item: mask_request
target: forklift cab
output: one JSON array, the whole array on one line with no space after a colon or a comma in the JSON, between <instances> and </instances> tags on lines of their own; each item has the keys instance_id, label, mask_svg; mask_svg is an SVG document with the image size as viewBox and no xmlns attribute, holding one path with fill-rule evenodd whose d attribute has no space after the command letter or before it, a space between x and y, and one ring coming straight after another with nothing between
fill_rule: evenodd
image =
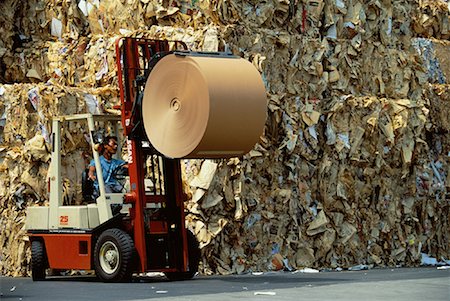
<instances>
[{"instance_id":1,"label":"forklift cab","mask_svg":"<svg viewBox=\"0 0 450 301\"><path fill-rule=\"evenodd\" d=\"M49 169L48 185L49 189L49 207L28 207L27 229L32 229L92 229L112 218L114 214L121 210L126 214L126 208L123 208L123 201L126 190L126 178L121 178L124 185L123 191L119 193L106 193L100 163L100 155L96 150L99 141L95 138L96 130L95 126L99 124L108 124L113 133L117 133L120 122L120 116L99 115L85 114L80 114L76 115L63 116L53 119L52 130L52 146L51 163ZM87 122L90 144L95 165L99 190L97 199L94 198L93 182L88 179L86 169L81 176L82 196L86 205L69 206L64 204L61 165L61 129L64 122ZM120 142L117 154L121 153Z\"/></svg>"}]
</instances>

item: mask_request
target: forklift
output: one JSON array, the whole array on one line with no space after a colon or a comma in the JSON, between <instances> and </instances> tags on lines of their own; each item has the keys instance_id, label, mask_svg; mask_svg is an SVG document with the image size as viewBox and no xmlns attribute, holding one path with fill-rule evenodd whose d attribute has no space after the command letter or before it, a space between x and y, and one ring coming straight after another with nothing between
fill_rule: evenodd
<instances>
[{"instance_id":1,"label":"forklift","mask_svg":"<svg viewBox=\"0 0 450 301\"><path fill-rule=\"evenodd\" d=\"M156 150L149 141L143 124L142 103L147 78L158 62L167 55L171 54L233 57L229 54L215 53L197 53L189 52L184 42L127 37L118 39L116 43L116 56L118 71L118 81L121 103L121 116L84 114L53 117L51 140L51 161L48 175L49 206L31 206L27 208L26 228L31 242L31 264L32 280L37 281L46 279L46 269L65 270L94 270L97 277L104 282L118 282L129 281L134 273L163 272L169 280L184 280L193 278L197 272L201 256L198 242L193 233L186 229L184 203L187 198L183 190L180 158L168 158ZM91 192L92 185L86 175L87 171L83 174L83 195L86 205L69 206L64 204L61 171L61 128L70 122L86 123L97 177L99 196L93 199ZM107 127L117 136L126 137L117 144L127 146L127 190L117 193L106 193L97 145L103 141L98 127ZM116 135L120 129L124 135Z\"/></svg>"}]
</instances>

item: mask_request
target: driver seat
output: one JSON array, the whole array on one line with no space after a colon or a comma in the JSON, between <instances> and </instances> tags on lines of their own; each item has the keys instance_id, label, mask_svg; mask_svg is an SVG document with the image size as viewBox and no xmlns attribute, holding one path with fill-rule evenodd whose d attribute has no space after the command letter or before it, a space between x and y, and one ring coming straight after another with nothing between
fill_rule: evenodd
<instances>
[{"instance_id":1,"label":"driver seat","mask_svg":"<svg viewBox=\"0 0 450 301\"><path fill-rule=\"evenodd\" d=\"M88 177L89 168L86 168L82 173L82 193L83 201L88 203L95 203L95 200L93 195L94 193L94 184L92 180Z\"/></svg>"}]
</instances>

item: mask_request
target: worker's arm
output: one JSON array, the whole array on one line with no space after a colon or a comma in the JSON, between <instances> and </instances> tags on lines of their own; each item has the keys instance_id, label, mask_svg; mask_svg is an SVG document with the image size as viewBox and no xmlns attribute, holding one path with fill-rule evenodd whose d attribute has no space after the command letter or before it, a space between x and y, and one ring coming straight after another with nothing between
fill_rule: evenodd
<instances>
[{"instance_id":1,"label":"worker's arm","mask_svg":"<svg viewBox=\"0 0 450 301\"><path fill-rule=\"evenodd\" d=\"M123 168L128 169L129 167L129 166L128 162L125 161L120 159L119 162L118 168L119 166L119 168Z\"/></svg>"},{"instance_id":2,"label":"worker's arm","mask_svg":"<svg viewBox=\"0 0 450 301\"><path fill-rule=\"evenodd\" d=\"M95 166L89 166L89 170L88 175L89 179L90 179L94 181L96 179L95 172Z\"/></svg>"}]
</instances>

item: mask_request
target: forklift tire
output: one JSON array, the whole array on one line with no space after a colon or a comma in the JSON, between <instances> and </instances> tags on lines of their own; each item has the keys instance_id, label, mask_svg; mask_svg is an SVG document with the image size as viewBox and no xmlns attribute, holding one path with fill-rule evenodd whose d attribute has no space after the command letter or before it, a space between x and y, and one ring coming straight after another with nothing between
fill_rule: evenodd
<instances>
[{"instance_id":1,"label":"forklift tire","mask_svg":"<svg viewBox=\"0 0 450 301\"><path fill-rule=\"evenodd\" d=\"M31 244L31 264L32 280L35 281L40 281L45 280L47 263L45 251L43 242L38 240L34 240Z\"/></svg>"},{"instance_id":2,"label":"forklift tire","mask_svg":"<svg viewBox=\"0 0 450 301\"><path fill-rule=\"evenodd\" d=\"M96 243L94 253L94 266L97 277L106 282L121 282L130 281L133 268L133 264L134 244L132 238L125 232L117 228L113 228L105 231L100 235Z\"/></svg>"},{"instance_id":3,"label":"forklift tire","mask_svg":"<svg viewBox=\"0 0 450 301\"><path fill-rule=\"evenodd\" d=\"M174 281L187 280L191 279L195 276L198 271L199 264L201 257L201 253L199 248L199 244L195 236L191 231L187 231L188 254L189 258L189 272L166 272L165 275L170 281Z\"/></svg>"}]
</instances>

